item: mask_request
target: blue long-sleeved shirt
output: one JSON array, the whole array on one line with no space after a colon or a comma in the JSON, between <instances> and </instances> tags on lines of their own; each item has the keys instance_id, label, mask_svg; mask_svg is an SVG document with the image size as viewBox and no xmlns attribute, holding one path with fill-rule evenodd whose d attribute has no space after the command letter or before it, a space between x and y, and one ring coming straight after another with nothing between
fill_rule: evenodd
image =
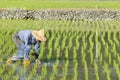
<instances>
[{"instance_id":1,"label":"blue long-sleeved shirt","mask_svg":"<svg viewBox=\"0 0 120 80\"><path fill-rule=\"evenodd\" d=\"M40 41L36 41L34 36L32 34L32 30L20 30L18 33L18 35L23 42L24 40L24 46L27 47L29 46L29 48L31 44L34 44L34 50L35 48L37 55L39 53Z\"/></svg>"}]
</instances>

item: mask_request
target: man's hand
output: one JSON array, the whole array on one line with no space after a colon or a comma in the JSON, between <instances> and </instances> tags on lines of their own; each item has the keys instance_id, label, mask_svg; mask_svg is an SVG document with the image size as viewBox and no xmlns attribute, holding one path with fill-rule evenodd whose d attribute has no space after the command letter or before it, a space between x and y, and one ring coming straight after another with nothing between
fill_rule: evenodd
<instances>
[{"instance_id":1,"label":"man's hand","mask_svg":"<svg viewBox=\"0 0 120 80\"><path fill-rule=\"evenodd\" d=\"M35 60L36 64L41 64L40 60L38 59Z\"/></svg>"}]
</instances>

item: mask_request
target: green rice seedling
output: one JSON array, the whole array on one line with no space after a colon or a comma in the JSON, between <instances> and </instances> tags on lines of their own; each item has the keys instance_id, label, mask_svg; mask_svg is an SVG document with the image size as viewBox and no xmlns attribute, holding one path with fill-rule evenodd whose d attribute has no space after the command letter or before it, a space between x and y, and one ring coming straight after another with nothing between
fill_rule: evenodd
<instances>
[{"instance_id":1,"label":"green rice seedling","mask_svg":"<svg viewBox=\"0 0 120 80\"><path fill-rule=\"evenodd\" d=\"M110 73L111 73L109 69L108 65L105 61L104 66L105 67L103 67L105 71L107 76L107 80L111 80L110 77Z\"/></svg>"},{"instance_id":2,"label":"green rice seedling","mask_svg":"<svg viewBox=\"0 0 120 80\"><path fill-rule=\"evenodd\" d=\"M98 41L98 59L100 60L98 60L101 64L100 59L100 58L102 54L101 55L102 51L101 53L102 46L101 48L101 43L102 42Z\"/></svg>"},{"instance_id":3,"label":"green rice seedling","mask_svg":"<svg viewBox=\"0 0 120 80\"><path fill-rule=\"evenodd\" d=\"M67 38L67 36L65 34L62 41L61 49L63 50L65 47L66 42Z\"/></svg>"},{"instance_id":4,"label":"green rice seedling","mask_svg":"<svg viewBox=\"0 0 120 80\"><path fill-rule=\"evenodd\" d=\"M111 26L109 25L109 21L105 21L104 23L106 28L106 31L110 32L109 31L111 30Z\"/></svg>"},{"instance_id":5,"label":"green rice seedling","mask_svg":"<svg viewBox=\"0 0 120 80\"><path fill-rule=\"evenodd\" d=\"M116 71L117 75L118 75L118 79L120 80L120 74L119 65L117 63L115 67Z\"/></svg>"},{"instance_id":6,"label":"green rice seedling","mask_svg":"<svg viewBox=\"0 0 120 80\"><path fill-rule=\"evenodd\" d=\"M66 60L65 65L63 69L63 73L61 73L65 76L62 76L61 80L66 80L68 71L69 60Z\"/></svg>"},{"instance_id":7,"label":"green rice seedling","mask_svg":"<svg viewBox=\"0 0 120 80\"><path fill-rule=\"evenodd\" d=\"M105 51L105 57L107 58L109 54L109 49L107 48L109 48L107 43L106 42Z\"/></svg>"},{"instance_id":8,"label":"green rice seedling","mask_svg":"<svg viewBox=\"0 0 120 80\"><path fill-rule=\"evenodd\" d=\"M104 41L105 36L105 32L104 31L101 37L102 43L102 45L106 46L105 45L105 39Z\"/></svg>"},{"instance_id":9,"label":"green rice seedling","mask_svg":"<svg viewBox=\"0 0 120 80\"><path fill-rule=\"evenodd\" d=\"M65 53L65 58L68 59L69 55L69 48L67 47L65 47L65 51L64 55Z\"/></svg>"},{"instance_id":10,"label":"green rice seedling","mask_svg":"<svg viewBox=\"0 0 120 80\"><path fill-rule=\"evenodd\" d=\"M76 34L76 42L75 40L76 44L76 48L79 49L80 46L79 39L81 37L81 33L78 37Z\"/></svg>"},{"instance_id":11,"label":"green rice seedling","mask_svg":"<svg viewBox=\"0 0 120 80\"><path fill-rule=\"evenodd\" d=\"M55 76L52 72L49 78L50 80L54 80L54 76Z\"/></svg>"},{"instance_id":12,"label":"green rice seedling","mask_svg":"<svg viewBox=\"0 0 120 80\"><path fill-rule=\"evenodd\" d=\"M75 47L73 47L73 59L76 60L77 58L77 48Z\"/></svg>"},{"instance_id":13,"label":"green rice seedling","mask_svg":"<svg viewBox=\"0 0 120 80\"><path fill-rule=\"evenodd\" d=\"M112 51L111 49L113 57L116 57L117 53L116 49L116 45L114 43L112 46Z\"/></svg>"},{"instance_id":14,"label":"green rice seedling","mask_svg":"<svg viewBox=\"0 0 120 80\"><path fill-rule=\"evenodd\" d=\"M17 74L14 78L14 80L19 80L19 76Z\"/></svg>"},{"instance_id":15,"label":"green rice seedling","mask_svg":"<svg viewBox=\"0 0 120 80\"><path fill-rule=\"evenodd\" d=\"M112 21L108 21L108 26L110 26L109 29L113 31L115 31L114 24L113 26L114 22Z\"/></svg>"},{"instance_id":16,"label":"green rice seedling","mask_svg":"<svg viewBox=\"0 0 120 80\"><path fill-rule=\"evenodd\" d=\"M120 57L118 52L116 56L117 57L118 63L119 65L120 61Z\"/></svg>"},{"instance_id":17,"label":"green rice seedling","mask_svg":"<svg viewBox=\"0 0 120 80\"><path fill-rule=\"evenodd\" d=\"M77 70L78 72L78 63L76 59L74 62L74 73L73 80L77 80L78 78L77 79L78 74Z\"/></svg>"},{"instance_id":18,"label":"green rice seedling","mask_svg":"<svg viewBox=\"0 0 120 80\"><path fill-rule=\"evenodd\" d=\"M58 38L57 36L54 44L54 48L57 49L59 45L59 41L61 37L58 35Z\"/></svg>"},{"instance_id":19,"label":"green rice seedling","mask_svg":"<svg viewBox=\"0 0 120 80\"><path fill-rule=\"evenodd\" d=\"M106 32L108 33L108 41L110 44L111 45L113 43L110 37L111 37L111 32L110 31Z\"/></svg>"},{"instance_id":20,"label":"green rice seedling","mask_svg":"<svg viewBox=\"0 0 120 80\"><path fill-rule=\"evenodd\" d=\"M50 36L52 37L48 40L48 48L50 49L52 46L52 42L54 38L54 36ZM53 35L53 34L52 33L52 35Z\"/></svg>"},{"instance_id":21,"label":"green rice seedling","mask_svg":"<svg viewBox=\"0 0 120 80\"><path fill-rule=\"evenodd\" d=\"M44 52L45 48L46 47L42 47L46 44L42 43L41 44L41 48L39 58L40 59L44 58L43 57Z\"/></svg>"},{"instance_id":22,"label":"green rice seedling","mask_svg":"<svg viewBox=\"0 0 120 80\"><path fill-rule=\"evenodd\" d=\"M90 56L90 63L92 64L94 60L93 61L94 57L92 49L94 48L90 48L89 50Z\"/></svg>"},{"instance_id":23,"label":"green rice seedling","mask_svg":"<svg viewBox=\"0 0 120 80\"><path fill-rule=\"evenodd\" d=\"M113 60L113 66L116 67L117 65L116 60Z\"/></svg>"},{"instance_id":24,"label":"green rice seedling","mask_svg":"<svg viewBox=\"0 0 120 80\"><path fill-rule=\"evenodd\" d=\"M86 60L85 59L86 55L83 48L82 47L81 53L82 59L82 63L85 63Z\"/></svg>"},{"instance_id":25,"label":"green rice seedling","mask_svg":"<svg viewBox=\"0 0 120 80\"><path fill-rule=\"evenodd\" d=\"M57 68L59 64L59 60L57 59L54 66L53 67L53 72L56 76L58 73L58 68Z\"/></svg>"},{"instance_id":26,"label":"green rice seedling","mask_svg":"<svg viewBox=\"0 0 120 80\"><path fill-rule=\"evenodd\" d=\"M53 49L51 48L49 48L49 53L48 51L47 58L48 60L52 58L52 53Z\"/></svg>"},{"instance_id":27,"label":"green rice seedling","mask_svg":"<svg viewBox=\"0 0 120 80\"><path fill-rule=\"evenodd\" d=\"M85 48L86 50L86 39L85 41L86 36L83 36L82 41L84 50ZM84 33L83 32L83 34L84 34Z\"/></svg>"},{"instance_id":28,"label":"green rice seedling","mask_svg":"<svg viewBox=\"0 0 120 80\"><path fill-rule=\"evenodd\" d=\"M94 44L92 40L94 35L94 32L91 32L91 34L89 38L90 46L92 48L93 48Z\"/></svg>"},{"instance_id":29,"label":"green rice seedling","mask_svg":"<svg viewBox=\"0 0 120 80\"><path fill-rule=\"evenodd\" d=\"M57 53L56 51L56 57L59 58L60 58L60 53L61 55L60 50L60 46L56 49Z\"/></svg>"},{"instance_id":30,"label":"green rice seedling","mask_svg":"<svg viewBox=\"0 0 120 80\"><path fill-rule=\"evenodd\" d=\"M47 71L47 65L45 65L42 67L41 74L38 78L39 80L43 80L46 79Z\"/></svg>"},{"instance_id":31,"label":"green rice seedling","mask_svg":"<svg viewBox=\"0 0 120 80\"><path fill-rule=\"evenodd\" d=\"M100 80L99 77L98 66L95 60L94 63L94 68L95 72L96 80Z\"/></svg>"},{"instance_id":32,"label":"green rice seedling","mask_svg":"<svg viewBox=\"0 0 120 80\"><path fill-rule=\"evenodd\" d=\"M85 60L84 64L85 76L85 80L88 80L88 71L87 62Z\"/></svg>"},{"instance_id":33,"label":"green rice seedling","mask_svg":"<svg viewBox=\"0 0 120 80\"><path fill-rule=\"evenodd\" d=\"M117 74L118 78L118 80L120 80L120 74L119 65L116 60L113 60L113 65Z\"/></svg>"},{"instance_id":34,"label":"green rice seedling","mask_svg":"<svg viewBox=\"0 0 120 80\"><path fill-rule=\"evenodd\" d=\"M99 21L98 24L99 24L99 28L101 31L105 31L105 25L104 27L103 21Z\"/></svg>"},{"instance_id":35,"label":"green rice seedling","mask_svg":"<svg viewBox=\"0 0 120 80\"><path fill-rule=\"evenodd\" d=\"M91 27L92 29L91 22L89 19L87 22L88 27L89 31Z\"/></svg>"},{"instance_id":36,"label":"green rice seedling","mask_svg":"<svg viewBox=\"0 0 120 80\"><path fill-rule=\"evenodd\" d=\"M55 77L58 73L58 68L57 68L59 64L59 60L57 59L55 63L52 68L53 68L53 70L49 77L50 80L54 80Z\"/></svg>"},{"instance_id":37,"label":"green rice seedling","mask_svg":"<svg viewBox=\"0 0 120 80\"><path fill-rule=\"evenodd\" d=\"M73 45L71 44L73 44L72 41L72 40L74 36L72 34L71 37L69 39L69 49L71 49Z\"/></svg>"},{"instance_id":38,"label":"green rice seedling","mask_svg":"<svg viewBox=\"0 0 120 80\"><path fill-rule=\"evenodd\" d=\"M108 57L109 61L109 64L113 63L112 62L112 58L110 53L109 55L109 59Z\"/></svg>"},{"instance_id":39,"label":"green rice seedling","mask_svg":"<svg viewBox=\"0 0 120 80\"><path fill-rule=\"evenodd\" d=\"M115 42L116 46L120 45L119 44L119 42L117 38L117 34L116 30L113 34L113 39Z\"/></svg>"}]
</instances>

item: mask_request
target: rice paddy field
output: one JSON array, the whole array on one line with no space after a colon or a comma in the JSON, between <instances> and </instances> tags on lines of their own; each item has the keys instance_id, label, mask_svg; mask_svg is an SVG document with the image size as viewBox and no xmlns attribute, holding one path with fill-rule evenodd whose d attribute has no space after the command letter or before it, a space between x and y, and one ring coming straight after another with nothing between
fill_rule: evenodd
<instances>
[{"instance_id":1,"label":"rice paddy field","mask_svg":"<svg viewBox=\"0 0 120 80\"><path fill-rule=\"evenodd\" d=\"M120 71L119 67L120 61L120 31L119 33L120 27L120 21L93 21L87 20L69 21L45 20L41 21L33 20L11 20L1 19L0 22L0 56L1 56L0 61L1 61L0 68L0 79L3 80L13 79L18 80L119 80L120 78ZM34 63L29 66L26 67L21 64L17 63L9 64L5 64L3 63L6 59L12 55L16 54L17 50L15 44L12 40L12 36L16 31L21 30L25 30L27 29L33 29L31 30L38 29L45 29L46 36L48 39L46 43L41 43L39 59L40 59L42 64L38 66L34 64Z\"/></svg>"},{"instance_id":2,"label":"rice paddy field","mask_svg":"<svg viewBox=\"0 0 120 80\"><path fill-rule=\"evenodd\" d=\"M16 19L18 20L10 19L0 19L0 80L120 80L120 21L118 20L107 20L109 21L103 20L77 20L32 20ZM17 53L17 49L15 44L12 39L13 34L19 30L34 30L45 29L45 33L48 40L44 44L44 42L41 43L40 48L39 58L41 62L40 66L32 62L29 66L25 66L19 62L15 63L7 64L5 62L8 58ZM119 9L120 7L120 2L105 0L102 2L97 1L99 0L93 2L93 1L88 2L82 1L82 2L77 0L73 2L70 2L73 0L58 1L60 2L54 1L45 1L39 0L41 1L35 0L36 1L31 0L27 2L27 0L23 1L24 0L18 0L11 1L5 0L1 0L0 3L0 7L1 9L6 8L15 8L36 9L51 9L56 8L56 9L60 8L60 9L64 8L69 9L69 8L96 9ZM26 4L29 3L31 4Z\"/></svg>"}]
</instances>

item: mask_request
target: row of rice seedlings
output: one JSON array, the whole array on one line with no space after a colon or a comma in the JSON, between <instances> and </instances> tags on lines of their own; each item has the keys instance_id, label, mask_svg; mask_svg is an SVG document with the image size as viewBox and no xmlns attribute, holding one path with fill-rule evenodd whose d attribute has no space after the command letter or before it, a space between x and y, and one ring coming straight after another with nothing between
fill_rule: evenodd
<instances>
[{"instance_id":1,"label":"row of rice seedlings","mask_svg":"<svg viewBox=\"0 0 120 80\"><path fill-rule=\"evenodd\" d=\"M113 34L113 35L111 35L112 38L111 39L114 39L112 40L112 45L111 46L112 49L109 50L111 51L111 55L109 56L109 58L111 61L110 62L113 62L114 59L116 59L117 56L117 54L120 54L118 53L117 47L120 47L118 46L119 42L118 42L118 39L114 37L117 37L116 34L118 34L116 32L111 32L111 34ZM117 43L117 44L116 43ZM111 56L112 55L112 56ZM111 59L112 59L112 60Z\"/></svg>"},{"instance_id":2,"label":"row of rice seedlings","mask_svg":"<svg viewBox=\"0 0 120 80\"><path fill-rule=\"evenodd\" d=\"M73 70L74 68L73 72L74 71L73 75L74 73L73 80L78 80L78 75L81 75L79 74L78 73L78 61L76 60L74 60L74 66Z\"/></svg>"},{"instance_id":3,"label":"row of rice seedlings","mask_svg":"<svg viewBox=\"0 0 120 80\"><path fill-rule=\"evenodd\" d=\"M69 60L67 60L65 62L65 66L61 69L63 69L62 72L63 70L62 74L65 76L62 76L61 80L66 80L67 79L68 69L69 64Z\"/></svg>"},{"instance_id":4,"label":"row of rice seedlings","mask_svg":"<svg viewBox=\"0 0 120 80\"><path fill-rule=\"evenodd\" d=\"M55 63L52 68L53 68L53 72L51 74L49 78L51 79L49 80L54 80L55 76L59 75L58 74L58 68L59 62L58 58L55 62Z\"/></svg>"},{"instance_id":5,"label":"row of rice seedlings","mask_svg":"<svg viewBox=\"0 0 120 80\"><path fill-rule=\"evenodd\" d=\"M117 54L117 59L119 65L120 63L120 54L118 52Z\"/></svg>"},{"instance_id":6,"label":"row of rice seedlings","mask_svg":"<svg viewBox=\"0 0 120 80\"><path fill-rule=\"evenodd\" d=\"M2 73L1 73L1 80L14 79L14 76L16 76L16 71L15 70L16 68L15 66L9 67L8 65L4 65L4 66L3 65L2 66L0 66L3 71L2 71ZM13 75L15 75L13 76ZM16 77L17 78L17 77Z\"/></svg>"},{"instance_id":7,"label":"row of rice seedlings","mask_svg":"<svg viewBox=\"0 0 120 80\"><path fill-rule=\"evenodd\" d=\"M55 50L57 51L56 54L56 58L59 59L61 54L60 50L61 52L60 46Z\"/></svg>"},{"instance_id":8,"label":"row of rice seedlings","mask_svg":"<svg viewBox=\"0 0 120 80\"><path fill-rule=\"evenodd\" d=\"M114 24L113 22L115 21L108 21L108 25L110 30L115 31Z\"/></svg>"},{"instance_id":9,"label":"row of rice seedlings","mask_svg":"<svg viewBox=\"0 0 120 80\"><path fill-rule=\"evenodd\" d=\"M113 34L113 41L114 41L116 46L119 46L119 42L117 38L117 33L116 30Z\"/></svg>"},{"instance_id":10,"label":"row of rice seedlings","mask_svg":"<svg viewBox=\"0 0 120 80\"><path fill-rule=\"evenodd\" d=\"M47 65L43 65L45 66L42 66L41 73L39 77L38 76L38 80L43 80L47 78L46 76L47 74ZM34 70L36 70L35 67ZM31 71L34 72L36 71ZM34 75L36 75L35 73ZM32 77L31 76L31 78L32 78Z\"/></svg>"},{"instance_id":11,"label":"row of rice seedlings","mask_svg":"<svg viewBox=\"0 0 120 80\"><path fill-rule=\"evenodd\" d=\"M73 44L71 45L73 45L71 49L72 49L72 53L73 57L71 58L75 59L78 59L78 57L77 57L79 53L78 51L80 46L79 47L80 44L79 39L81 35L77 35L79 34L76 32L74 33L73 34L74 37L71 38L73 38L72 41ZM69 45L68 46L69 48Z\"/></svg>"},{"instance_id":12,"label":"row of rice seedlings","mask_svg":"<svg viewBox=\"0 0 120 80\"><path fill-rule=\"evenodd\" d=\"M89 36L90 34L91 36L90 31L86 31L88 32L85 32L85 41L86 45L85 43L86 47L87 48L84 48L86 55L86 60L88 61L92 61L94 58L93 59L94 51L93 52L92 50L93 54L92 56L89 51L90 51L90 47L88 46L90 46L89 41ZM91 63L93 62L89 62L89 64ZM94 37L93 36L93 38L94 38ZM84 45L83 44L83 46L84 46Z\"/></svg>"},{"instance_id":13,"label":"row of rice seedlings","mask_svg":"<svg viewBox=\"0 0 120 80\"><path fill-rule=\"evenodd\" d=\"M117 51L116 46L112 39L113 38L109 39L108 40L109 44L110 42L109 50L110 48L109 52L110 50L109 60L111 63L111 57L112 57L112 62L115 58L116 60L117 55ZM111 35L107 35L111 37L113 36ZM110 33L112 33L111 31ZM108 36L108 38L109 38L109 37ZM111 50L111 48L112 48L112 49ZM112 56L111 56L111 55L112 55Z\"/></svg>"},{"instance_id":14,"label":"row of rice seedlings","mask_svg":"<svg viewBox=\"0 0 120 80\"><path fill-rule=\"evenodd\" d=\"M108 33L107 37L108 35L108 41L111 46L113 43L113 41L111 39L111 32L110 31L106 32Z\"/></svg>"},{"instance_id":15,"label":"row of rice seedlings","mask_svg":"<svg viewBox=\"0 0 120 80\"><path fill-rule=\"evenodd\" d=\"M61 49L63 50L64 49L66 44L67 36L64 32L63 35L64 36L62 40ZM71 44L72 44L72 43L71 42Z\"/></svg>"},{"instance_id":16,"label":"row of rice seedlings","mask_svg":"<svg viewBox=\"0 0 120 80\"><path fill-rule=\"evenodd\" d=\"M54 37L54 36L53 32L51 37L48 41L48 50L47 59L53 58L52 57L52 55L53 51L52 53L53 49L52 47L53 43L52 45Z\"/></svg>"},{"instance_id":17,"label":"row of rice seedlings","mask_svg":"<svg viewBox=\"0 0 120 80\"><path fill-rule=\"evenodd\" d=\"M89 42L90 44L89 48L90 58L90 63L92 64L94 60L94 51L93 53L94 44L92 40L94 35L94 33L92 31L91 34L89 38Z\"/></svg>"},{"instance_id":18,"label":"row of rice seedlings","mask_svg":"<svg viewBox=\"0 0 120 80\"><path fill-rule=\"evenodd\" d=\"M84 61L84 65L85 75L85 80L88 80L88 68L87 61Z\"/></svg>"},{"instance_id":19,"label":"row of rice seedlings","mask_svg":"<svg viewBox=\"0 0 120 80\"><path fill-rule=\"evenodd\" d=\"M120 80L120 72L119 65L114 59L114 61L113 65L115 69L119 80Z\"/></svg>"},{"instance_id":20,"label":"row of rice seedlings","mask_svg":"<svg viewBox=\"0 0 120 80\"><path fill-rule=\"evenodd\" d=\"M28 70L27 68L29 67L23 67L19 66L19 63L18 66L17 73L19 77L19 79L23 79L22 78L24 79L25 78L26 80L27 76L26 75L28 74L26 74Z\"/></svg>"},{"instance_id":21,"label":"row of rice seedlings","mask_svg":"<svg viewBox=\"0 0 120 80\"><path fill-rule=\"evenodd\" d=\"M59 44L61 36L58 34L55 40L54 45L54 49L57 49L59 46Z\"/></svg>"},{"instance_id":22,"label":"row of rice seedlings","mask_svg":"<svg viewBox=\"0 0 120 80\"><path fill-rule=\"evenodd\" d=\"M80 40L81 34L79 32L76 36L75 40L76 44L76 48L79 49L80 45L79 38Z\"/></svg>"},{"instance_id":23,"label":"row of rice seedlings","mask_svg":"<svg viewBox=\"0 0 120 80\"><path fill-rule=\"evenodd\" d=\"M74 36L72 34L70 37L69 35L68 41L68 45L69 49L71 49L73 45L72 40L73 42L73 38ZM67 37L67 36L66 35L66 37Z\"/></svg>"},{"instance_id":24,"label":"row of rice seedlings","mask_svg":"<svg viewBox=\"0 0 120 80\"><path fill-rule=\"evenodd\" d=\"M104 39L105 37L105 32L101 32L103 33L101 36L101 42L103 43L101 43L104 47L106 43Z\"/></svg>"},{"instance_id":25,"label":"row of rice seedlings","mask_svg":"<svg viewBox=\"0 0 120 80\"><path fill-rule=\"evenodd\" d=\"M107 80L111 80L110 75L111 74L109 68L108 64L105 62L104 61L104 65L103 68L106 73Z\"/></svg>"},{"instance_id":26,"label":"row of rice seedlings","mask_svg":"<svg viewBox=\"0 0 120 80\"><path fill-rule=\"evenodd\" d=\"M82 40L82 44L83 46L81 48L81 53L82 63L83 63L87 60L85 59L86 57L86 50L85 52L86 47L85 36L83 36Z\"/></svg>"},{"instance_id":27,"label":"row of rice seedlings","mask_svg":"<svg viewBox=\"0 0 120 80\"><path fill-rule=\"evenodd\" d=\"M112 41L112 39L109 38L112 37L112 32L110 32L107 35L106 32L102 32L102 35L100 37L101 40L98 43L99 46L98 46L98 50L101 46L105 46L103 45L105 43L105 45L106 46L104 50L105 51L105 54L101 54L99 55L100 63L102 62L102 57L109 58L108 60L109 60L109 62L111 64L111 62L113 61L113 59L115 59L116 58L117 50L116 50L116 46L115 43ZM101 48L101 50L97 51L102 53L103 52L103 48ZM109 36L109 37L107 37L107 38L103 37L105 35ZM105 40L108 39L108 41ZM103 42L100 44L100 42ZM110 55L113 55L113 56ZM110 58L113 57L113 58ZM111 48L113 48L111 49ZM112 59L112 61L111 60ZM109 39L110 39L110 40ZM102 51L102 52L101 51Z\"/></svg>"},{"instance_id":28,"label":"row of rice seedlings","mask_svg":"<svg viewBox=\"0 0 120 80\"><path fill-rule=\"evenodd\" d=\"M94 63L94 68L96 80L100 80L99 75L98 68L98 66L95 60Z\"/></svg>"},{"instance_id":29,"label":"row of rice seedlings","mask_svg":"<svg viewBox=\"0 0 120 80\"><path fill-rule=\"evenodd\" d=\"M108 39L108 37L106 38L105 36L109 36L106 34L106 32L103 32L103 34L102 35L104 35L104 37L102 36L103 37L102 42L104 41L105 42L105 46L103 42L101 46L104 46L104 48L102 48L103 51L101 52L101 56L103 56L101 57L102 59L104 59L102 60L103 63L103 60L108 61L109 54L111 54L109 53L110 52L109 49L110 49L109 44L107 40ZM102 57L103 57L103 58Z\"/></svg>"},{"instance_id":30,"label":"row of rice seedlings","mask_svg":"<svg viewBox=\"0 0 120 80\"><path fill-rule=\"evenodd\" d=\"M90 37L91 35L92 37L94 33L91 34L88 32L87 33L83 32L79 33L84 36L82 36L81 35L82 39L82 45L80 46L78 44L77 45L79 46L77 46L73 46L73 40L75 35L77 34L75 33L76 34L71 34L71 36L73 36L71 39L71 43L72 47L70 48L69 48L67 44L67 47L66 44L67 39L63 42L65 42L65 45L63 49L66 47L65 51L65 56L67 59L69 55L68 52L69 54L69 49L71 49L73 49L73 53L75 53L76 53L77 49L75 48L82 47L81 54L82 58L82 62L83 62L85 66L87 64L86 57L87 54L86 53L87 48L86 48L88 45L89 44L85 42L87 42L86 39L87 39L86 36L90 34ZM51 53L49 54L51 54L49 58L48 56L49 60L52 56L52 51L54 50L51 49L54 38L55 35L53 31L52 34L54 34L50 37L53 37L53 39L50 38L48 42L48 46L46 47L45 46L46 44L45 43L41 43L41 47L42 45L40 52L40 57L39 55L40 59L44 57L43 55L44 55L46 48L47 48L50 49ZM106 43L105 36L106 34L105 33L104 31L101 37L103 41L101 45L102 47L105 43L106 48L105 49L106 52L104 56L102 52L101 51L101 56L102 56L101 60L104 61L103 55L106 59L107 58L109 57L109 63L111 63L111 56L110 58L111 54L108 53L111 51L108 51L110 47L109 47L108 43L111 41L107 42ZM57 52L58 54L59 53L59 54L56 55L59 57L60 56L60 52L58 51L60 50L61 52L61 46L62 45L58 46L60 48L56 49L58 48L55 46L54 46L56 50L58 50ZM92 46L91 49L88 50L91 50L91 55L90 53L91 57L90 55L91 60L91 64L93 62L92 57L93 53L92 55ZM88 41L92 44L89 45L93 46L94 44L91 38L89 37L90 40ZM75 60L77 55L77 54L74 54L73 57ZM66 33L62 34L68 38L67 34L69 33ZM113 42L111 44L115 50L115 46ZM5 50L3 47L3 52L8 48L6 45ZM109 35L109 40L111 36L111 33L107 34ZM10 44L12 44L12 42L10 43L5 43L5 45ZM55 39L55 43L58 42L59 40L58 38L58 41ZM78 41L79 37L76 41L76 43L78 43ZM60 36L61 33L58 32ZM87 72L85 75L87 76ZM85 33L86 34L85 35L83 34ZM98 44L100 43L98 42L97 42ZM112 51L115 52L115 51L116 50ZM10 35L5 35L8 36ZM115 54L117 54L116 52ZM118 57L117 59L119 59ZM85 79L87 80L87 78ZM3 39L4 41L4 38ZM99 53L99 50L98 51ZM108 78L109 80L109 77Z\"/></svg>"},{"instance_id":31,"label":"row of rice seedlings","mask_svg":"<svg viewBox=\"0 0 120 80\"><path fill-rule=\"evenodd\" d=\"M100 41L99 40L99 35L98 37L98 42L97 40L98 48L98 61L101 65L102 63L102 54L101 49L102 51L102 45ZM99 33L98 32L98 34L99 34ZM101 37L100 38L101 40Z\"/></svg>"},{"instance_id":32,"label":"row of rice seedlings","mask_svg":"<svg viewBox=\"0 0 120 80\"><path fill-rule=\"evenodd\" d=\"M40 46L41 46L39 57L39 59L42 59L44 54L45 48L45 44L43 43L42 42Z\"/></svg>"}]
</instances>

